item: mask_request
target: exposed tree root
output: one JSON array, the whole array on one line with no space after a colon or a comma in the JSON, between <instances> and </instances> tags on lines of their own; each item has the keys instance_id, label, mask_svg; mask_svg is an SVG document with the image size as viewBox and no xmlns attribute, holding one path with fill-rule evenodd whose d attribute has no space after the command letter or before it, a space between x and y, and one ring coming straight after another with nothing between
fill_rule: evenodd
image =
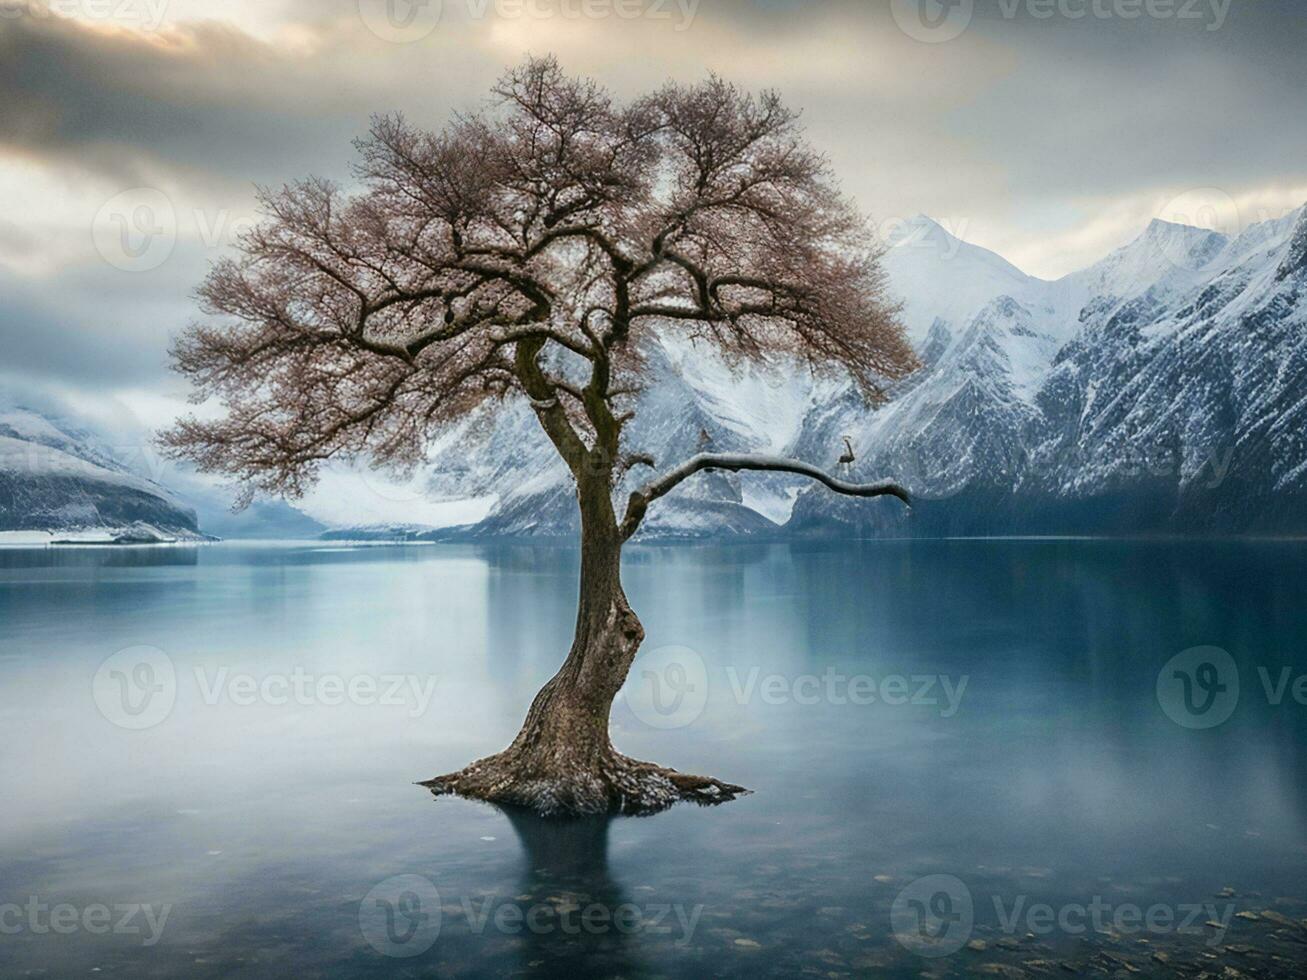
<instances>
[{"instance_id":1,"label":"exposed tree root","mask_svg":"<svg viewBox=\"0 0 1307 980\"><path fill-rule=\"evenodd\" d=\"M667 809L680 801L705 806L717 805L751 793L748 789L711 778L687 774L651 763L635 760L611 750L598 765L583 767L543 767L531 764L511 749L503 753L484 758L459 771L419 783L436 795L455 795L502 805L522 807L548 818L605 814L648 815Z\"/></svg>"}]
</instances>

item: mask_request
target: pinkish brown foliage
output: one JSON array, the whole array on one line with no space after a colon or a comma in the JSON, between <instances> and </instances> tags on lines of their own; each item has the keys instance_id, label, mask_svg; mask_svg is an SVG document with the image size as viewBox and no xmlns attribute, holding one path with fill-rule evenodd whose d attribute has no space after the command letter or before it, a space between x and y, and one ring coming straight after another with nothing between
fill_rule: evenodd
<instances>
[{"instance_id":1,"label":"pinkish brown foliage","mask_svg":"<svg viewBox=\"0 0 1307 980\"><path fill-rule=\"evenodd\" d=\"M624 106L593 82L568 78L551 58L528 61L499 82L492 107L458 119L438 134L415 129L399 117L378 118L360 148L357 193L314 178L261 196L267 219L242 240L240 257L218 263L199 292L212 324L193 327L174 344L174 364L195 383L197 401L216 397L228 410L220 421L182 420L160 438L167 451L236 478L245 491L299 495L325 459L363 457L400 468L414 464L440 427L476 416L487 401L515 395L530 398L544 429L571 468L614 465L641 376L641 346L653 330L682 330L736 359L800 356L818 370L846 370L870 399L916 364L887 299L878 251L861 218L836 188L825 161L805 143L793 114L773 92L752 96L715 77L694 87L671 86Z\"/></svg>"}]
</instances>

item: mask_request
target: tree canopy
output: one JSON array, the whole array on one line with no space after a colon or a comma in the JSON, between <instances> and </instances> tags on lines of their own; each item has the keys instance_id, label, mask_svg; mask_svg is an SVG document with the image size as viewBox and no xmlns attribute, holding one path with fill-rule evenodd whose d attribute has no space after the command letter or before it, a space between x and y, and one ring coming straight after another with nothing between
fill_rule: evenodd
<instances>
[{"instance_id":1,"label":"tree canopy","mask_svg":"<svg viewBox=\"0 0 1307 980\"><path fill-rule=\"evenodd\" d=\"M572 472L611 471L626 451L621 438L642 382L642 352L656 331L682 331L733 359L797 358L819 371L846 371L870 400L917 363L889 301L877 243L777 93L748 94L716 76L693 86L673 84L623 105L593 81L568 77L552 58L540 58L506 73L481 111L456 116L441 132L423 131L398 116L378 117L357 146L359 157L351 190L317 177L259 193L264 219L240 241L239 255L217 262L199 292L208 321L191 327L173 345L174 365L194 383L197 400L221 400L227 412L218 420L183 419L160 438L167 451L237 479L246 501L256 492L299 496L325 460L362 457L403 468L418 462L432 437L451 422L478 417L495 399L525 397ZM627 508L635 525L651 497Z\"/></svg>"}]
</instances>

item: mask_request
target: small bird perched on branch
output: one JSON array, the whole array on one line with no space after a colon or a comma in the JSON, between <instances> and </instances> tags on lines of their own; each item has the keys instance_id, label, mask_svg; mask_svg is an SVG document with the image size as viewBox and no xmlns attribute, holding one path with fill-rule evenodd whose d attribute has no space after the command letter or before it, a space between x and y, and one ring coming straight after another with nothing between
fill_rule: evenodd
<instances>
[{"instance_id":1,"label":"small bird perched on branch","mask_svg":"<svg viewBox=\"0 0 1307 980\"><path fill-rule=\"evenodd\" d=\"M850 470L852 464L856 458L849 438L846 434L843 439L846 448L844 453L839 457L838 462L839 467L844 471Z\"/></svg>"}]
</instances>

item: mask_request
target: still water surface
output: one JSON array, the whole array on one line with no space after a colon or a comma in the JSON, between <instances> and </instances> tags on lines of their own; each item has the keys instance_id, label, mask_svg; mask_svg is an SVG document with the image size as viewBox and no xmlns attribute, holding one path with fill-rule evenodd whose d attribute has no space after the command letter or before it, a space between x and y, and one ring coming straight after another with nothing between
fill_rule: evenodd
<instances>
[{"instance_id":1,"label":"still water surface","mask_svg":"<svg viewBox=\"0 0 1307 980\"><path fill-rule=\"evenodd\" d=\"M506 546L344 547L310 543L150 549L0 550L0 974L60 976L698 976L954 974L1025 942L1024 962L1076 962L1097 941L1137 956L1154 947L1195 961L1224 944L1267 942L1244 909L1307 916L1307 709L1293 694L1307 663L1307 545L1291 542L950 541L629 549L626 588L648 631L633 693L614 707L613 739L626 753L750 786L755 794L714 810L683 807L649 818L547 824L462 800L434 799L412 782L457 768L510 742L533 694L557 667L570 639L577 569L573 550ZM1170 910L1142 933L1111 919L1121 906ZM1061 918L1049 928L1032 908L1045 903ZM1220 650L1167 662L1196 645Z\"/></svg>"}]
</instances>

